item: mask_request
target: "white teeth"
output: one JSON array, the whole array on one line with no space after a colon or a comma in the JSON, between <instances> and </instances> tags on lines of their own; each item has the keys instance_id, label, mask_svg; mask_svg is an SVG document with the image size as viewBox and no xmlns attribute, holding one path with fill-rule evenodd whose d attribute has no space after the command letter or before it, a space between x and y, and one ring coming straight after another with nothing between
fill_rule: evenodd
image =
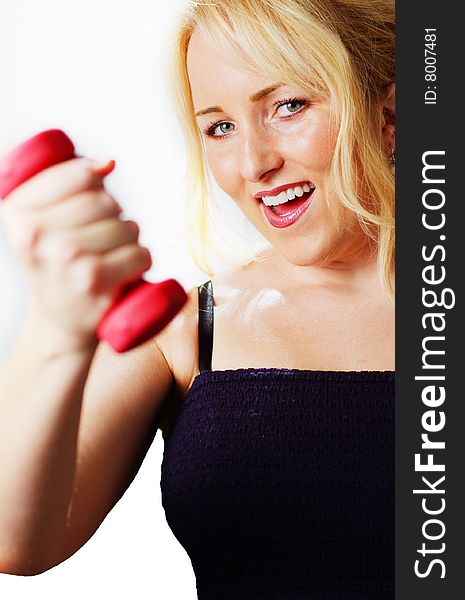
<instances>
[{"instance_id":1,"label":"white teeth","mask_svg":"<svg viewBox=\"0 0 465 600\"><path fill-rule=\"evenodd\" d=\"M287 202L288 198L287 195L285 191L281 191L276 197L276 200L275 204L279 204Z\"/></svg>"},{"instance_id":2,"label":"white teeth","mask_svg":"<svg viewBox=\"0 0 465 600\"><path fill-rule=\"evenodd\" d=\"M280 192L277 196L264 196L262 199L264 203L268 206L275 206L284 203L297 197L301 197L315 188L315 186L311 183L306 183L301 186L297 186L289 188L285 191Z\"/></svg>"}]
</instances>

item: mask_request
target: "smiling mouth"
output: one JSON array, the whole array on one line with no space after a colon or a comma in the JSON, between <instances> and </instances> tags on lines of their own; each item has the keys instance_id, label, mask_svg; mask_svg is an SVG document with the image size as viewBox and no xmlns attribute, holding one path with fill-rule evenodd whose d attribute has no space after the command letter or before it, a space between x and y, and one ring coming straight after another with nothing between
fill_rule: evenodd
<instances>
[{"instance_id":1,"label":"smiling mouth","mask_svg":"<svg viewBox=\"0 0 465 600\"><path fill-rule=\"evenodd\" d=\"M269 224L275 228L286 228L298 221L311 205L315 194L315 187L308 192L305 192L302 196L274 206L268 206L261 198L259 201L261 206L260 207Z\"/></svg>"}]
</instances>

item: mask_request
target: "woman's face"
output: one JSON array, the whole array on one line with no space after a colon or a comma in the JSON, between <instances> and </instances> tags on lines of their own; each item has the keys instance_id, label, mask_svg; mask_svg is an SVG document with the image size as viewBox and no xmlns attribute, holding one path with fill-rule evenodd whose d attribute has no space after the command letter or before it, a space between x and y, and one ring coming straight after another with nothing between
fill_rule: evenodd
<instances>
[{"instance_id":1,"label":"woman's face","mask_svg":"<svg viewBox=\"0 0 465 600\"><path fill-rule=\"evenodd\" d=\"M205 142L207 162L214 178L223 191L231 197L249 220L290 263L301 266L322 264L330 253L333 265L352 259L359 251L366 240L352 215L342 207L335 194L330 177L330 169L337 134L331 127L329 102L263 76L226 63L206 45L199 33L195 31L188 47L188 71L198 123ZM277 207L266 206L280 202Z\"/></svg>"}]
</instances>

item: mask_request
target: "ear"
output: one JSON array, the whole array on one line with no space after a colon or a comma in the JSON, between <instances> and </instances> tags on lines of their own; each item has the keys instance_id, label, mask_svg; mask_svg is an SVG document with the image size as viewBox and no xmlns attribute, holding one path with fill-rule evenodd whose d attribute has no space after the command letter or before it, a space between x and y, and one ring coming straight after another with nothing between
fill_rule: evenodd
<instances>
[{"instance_id":1,"label":"ear","mask_svg":"<svg viewBox=\"0 0 465 600\"><path fill-rule=\"evenodd\" d=\"M381 125L382 129L381 133L384 152L387 158L390 158L395 151L395 83L391 83L387 88L386 94L380 103L381 113Z\"/></svg>"}]
</instances>

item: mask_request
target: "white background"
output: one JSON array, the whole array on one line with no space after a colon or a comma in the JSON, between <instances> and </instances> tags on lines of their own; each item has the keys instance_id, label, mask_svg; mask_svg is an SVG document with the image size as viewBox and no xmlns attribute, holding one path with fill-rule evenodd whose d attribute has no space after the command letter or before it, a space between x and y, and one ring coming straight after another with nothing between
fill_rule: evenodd
<instances>
[{"instance_id":1,"label":"white background","mask_svg":"<svg viewBox=\"0 0 465 600\"><path fill-rule=\"evenodd\" d=\"M182 242L176 240L183 202L181 185L185 161L184 140L167 91L167 66L169 41L175 26L175 18L185 0L172 0L163 3L151 0L0 0L0 155L19 142L44 129L55 127L64 129L73 140L79 155L116 159L117 169L106 180L107 188L125 209L124 217L136 220L141 225L141 242L153 250L154 266L146 277L156 281L173 276L188 288L209 278L194 267ZM167 525L161 503L159 484L163 442L159 432L135 481L89 542L68 561L41 575L27 578L0 574L0 597L6 600L108 598L118 600L131 596L140 600L157 598L190 600L196 598L195 581L190 561ZM6 357L23 315L27 288L19 266L5 239L0 208L0 364Z\"/></svg>"}]
</instances>

